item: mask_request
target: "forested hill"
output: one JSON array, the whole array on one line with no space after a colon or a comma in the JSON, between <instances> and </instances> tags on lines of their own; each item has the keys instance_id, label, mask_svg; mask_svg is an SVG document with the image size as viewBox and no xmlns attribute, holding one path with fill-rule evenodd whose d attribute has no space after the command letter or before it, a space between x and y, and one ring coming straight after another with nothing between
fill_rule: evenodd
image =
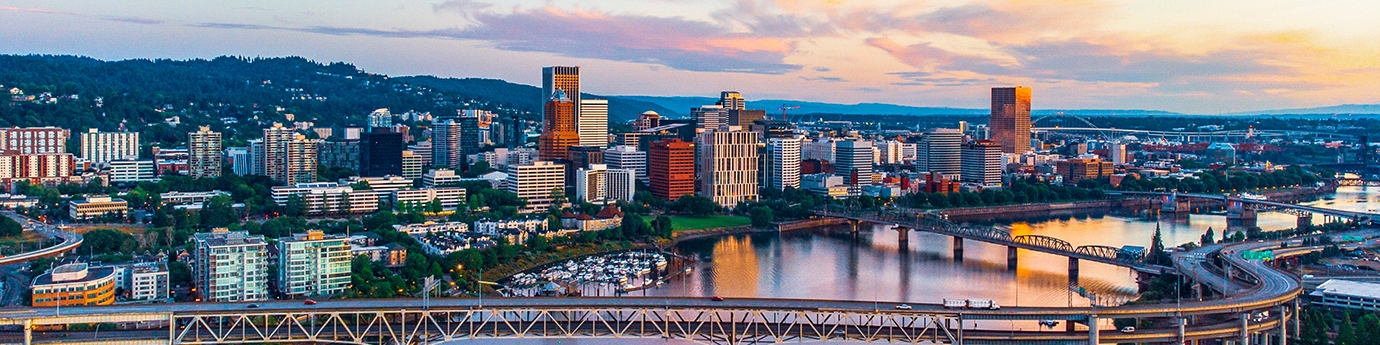
<instances>
[{"instance_id":1,"label":"forested hill","mask_svg":"<svg viewBox=\"0 0 1380 345\"><path fill-rule=\"evenodd\" d=\"M0 95L0 126L59 126L79 132L91 127L109 131L123 128L140 132L144 142L181 143L187 133L204 124L225 132L229 145L238 145L241 140L259 136L263 127L273 122L313 121L317 127L361 126L370 110L388 107L395 115L411 111L451 115L458 109L477 108L536 120L540 111L539 88L488 79L444 79L432 77L395 78L366 72L346 63L322 64L298 57L268 58L221 57L209 60L145 60L103 61L84 57L33 55L0 55L0 88L9 93L16 87L23 95ZM666 110L653 104L612 98L609 102L614 120L629 119L645 110ZM179 126L164 123L176 116Z\"/></svg>"}]
</instances>

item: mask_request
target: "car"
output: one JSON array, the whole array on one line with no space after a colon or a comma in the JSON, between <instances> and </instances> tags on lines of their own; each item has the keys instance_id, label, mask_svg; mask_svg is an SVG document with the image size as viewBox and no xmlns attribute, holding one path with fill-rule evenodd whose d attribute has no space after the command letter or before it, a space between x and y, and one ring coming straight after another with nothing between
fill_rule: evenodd
<instances>
[{"instance_id":1,"label":"car","mask_svg":"<svg viewBox=\"0 0 1380 345\"><path fill-rule=\"evenodd\" d=\"M317 302L311 299L307 299L304 301L304 305L316 305L317 303Z\"/></svg>"},{"instance_id":2,"label":"car","mask_svg":"<svg viewBox=\"0 0 1380 345\"><path fill-rule=\"evenodd\" d=\"M714 296L709 299L712 301L724 301L724 298L723 298L719 296Z\"/></svg>"},{"instance_id":3,"label":"car","mask_svg":"<svg viewBox=\"0 0 1380 345\"><path fill-rule=\"evenodd\" d=\"M1060 322L1056 320L1048 319L1046 320L1041 320L1039 321L1039 325L1043 327L1053 328L1059 325Z\"/></svg>"},{"instance_id":4,"label":"car","mask_svg":"<svg viewBox=\"0 0 1380 345\"><path fill-rule=\"evenodd\" d=\"M900 310L911 310L914 308L906 304L895 305L895 309Z\"/></svg>"},{"instance_id":5,"label":"car","mask_svg":"<svg viewBox=\"0 0 1380 345\"><path fill-rule=\"evenodd\" d=\"M254 309L259 308L259 305L257 304L251 304L253 303L246 305L246 308Z\"/></svg>"},{"instance_id":6,"label":"car","mask_svg":"<svg viewBox=\"0 0 1380 345\"><path fill-rule=\"evenodd\" d=\"M1135 327L1131 326L1125 326L1127 327L1123 327L1120 331L1123 333L1134 333L1136 329Z\"/></svg>"}]
</instances>

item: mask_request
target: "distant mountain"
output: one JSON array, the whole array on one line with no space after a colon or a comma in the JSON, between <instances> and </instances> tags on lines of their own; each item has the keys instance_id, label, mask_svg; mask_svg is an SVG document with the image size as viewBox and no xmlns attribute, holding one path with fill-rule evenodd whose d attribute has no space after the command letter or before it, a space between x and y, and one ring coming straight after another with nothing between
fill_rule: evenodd
<instances>
[{"instance_id":1,"label":"distant mountain","mask_svg":"<svg viewBox=\"0 0 1380 345\"><path fill-rule=\"evenodd\" d=\"M1299 115L1322 114L1329 115L1334 114L1343 115L1347 114L1356 115L1363 115L1361 114L1373 115L1380 114L1380 104L1347 104L1343 105L1307 108L1282 109L1257 111L1237 112L1226 114L1229 115Z\"/></svg>"},{"instance_id":2,"label":"distant mountain","mask_svg":"<svg viewBox=\"0 0 1380 345\"><path fill-rule=\"evenodd\" d=\"M748 100L747 107L751 109L765 109L770 114L779 114L778 108L784 105L797 106L801 108L788 111L793 114L832 114L855 115L896 115L919 116L942 115L989 115L991 110L983 108L921 107L879 103L843 104L789 100L769 100ZM674 110L673 114L677 116L686 116L691 108L715 103L719 99L710 97L678 96L617 96L624 99L644 101ZM1083 109L1073 110L1045 109L1033 110L1033 116L1044 116L1060 114L1079 116L1181 116L1185 114L1156 110Z\"/></svg>"}]
</instances>

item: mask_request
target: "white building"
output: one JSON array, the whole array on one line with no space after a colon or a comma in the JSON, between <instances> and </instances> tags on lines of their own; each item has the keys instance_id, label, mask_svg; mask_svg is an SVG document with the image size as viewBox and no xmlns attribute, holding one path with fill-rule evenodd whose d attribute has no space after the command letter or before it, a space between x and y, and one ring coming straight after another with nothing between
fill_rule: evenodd
<instances>
[{"instance_id":1,"label":"white building","mask_svg":"<svg viewBox=\"0 0 1380 345\"><path fill-rule=\"evenodd\" d=\"M548 161L537 161L524 165L509 165L508 177L505 183L505 189L528 201L527 207L519 212L526 213L535 213L544 212L552 206L554 192L559 194L565 185L564 174L564 164L558 164ZM553 205L559 208L563 205Z\"/></svg>"},{"instance_id":2,"label":"white building","mask_svg":"<svg viewBox=\"0 0 1380 345\"><path fill-rule=\"evenodd\" d=\"M647 153L642 151L638 151L636 145L619 145L610 148L604 151L604 163L611 169L630 169L634 171L637 179L645 183L649 181L646 170L647 166Z\"/></svg>"},{"instance_id":3,"label":"white building","mask_svg":"<svg viewBox=\"0 0 1380 345\"><path fill-rule=\"evenodd\" d=\"M432 188L440 186L454 186L459 184L464 178L460 175L456 174L454 170L442 168L438 168L428 172L422 176L423 186L428 188Z\"/></svg>"},{"instance_id":4,"label":"white building","mask_svg":"<svg viewBox=\"0 0 1380 345\"><path fill-rule=\"evenodd\" d=\"M531 233L541 233L546 231L548 223L546 219L538 217L525 217L514 219L480 219L475 222L474 231L480 233L494 235L501 233L504 230L508 230Z\"/></svg>"},{"instance_id":5,"label":"white building","mask_svg":"<svg viewBox=\"0 0 1380 345\"><path fill-rule=\"evenodd\" d=\"M443 209L448 210L454 210L466 200L466 192L465 188L445 187L439 188L405 189L396 190L392 192L392 197L395 207L402 205L419 205L424 207L433 200L437 200Z\"/></svg>"},{"instance_id":6,"label":"white building","mask_svg":"<svg viewBox=\"0 0 1380 345\"><path fill-rule=\"evenodd\" d=\"M139 156L139 132L99 132L96 128L91 128L85 133L80 133L80 157L89 160L94 164L101 165L112 161L123 160L137 160Z\"/></svg>"},{"instance_id":7,"label":"white building","mask_svg":"<svg viewBox=\"0 0 1380 345\"><path fill-rule=\"evenodd\" d=\"M926 132L917 146L916 170L926 172L939 172L946 176L961 176L961 148L964 134L955 129L934 129Z\"/></svg>"},{"instance_id":8,"label":"white building","mask_svg":"<svg viewBox=\"0 0 1380 345\"><path fill-rule=\"evenodd\" d=\"M700 107L691 109L691 117L697 120L698 128L708 131L715 131L720 130L722 125L728 125L728 120L727 111L723 106L717 105L705 105Z\"/></svg>"},{"instance_id":9,"label":"white building","mask_svg":"<svg viewBox=\"0 0 1380 345\"><path fill-rule=\"evenodd\" d=\"M758 146L760 132L744 131L736 126L728 126L729 130L699 133L695 147L698 151L697 172L699 183L698 194L708 198L725 207L732 207L741 202L757 199L759 190L758 171L760 160Z\"/></svg>"},{"instance_id":10,"label":"white building","mask_svg":"<svg viewBox=\"0 0 1380 345\"><path fill-rule=\"evenodd\" d=\"M393 122L393 116L388 108L381 108L375 110L368 115L368 124L370 128L387 128L392 126Z\"/></svg>"},{"instance_id":11,"label":"white building","mask_svg":"<svg viewBox=\"0 0 1380 345\"><path fill-rule=\"evenodd\" d=\"M873 150L871 141L856 139L852 139L837 142L834 166L836 175L845 177L845 184L870 185L873 165ZM856 172L857 182L850 180Z\"/></svg>"},{"instance_id":12,"label":"white building","mask_svg":"<svg viewBox=\"0 0 1380 345\"><path fill-rule=\"evenodd\" d=\"M224 159L231 164L231 169L234 174L244 176L251 175L254 170L252 156L249 151L248 147L231 147L224 150Z\"/></svg>"},{"instance_id":13,"label":"white building","mask_svg":"<svg viewBox=\"0 0 1380 345\"><path fill-rule=\"evenodd\" d=\"M160 199L163 205L167 206L174 205L200 205L217 196L231 196L231 193L225 191L213 190L212 191L196 192L185 192L173 191L164 193L160 193Z\"/></svg>"},{"instance_id":14,"label":"white building","mask_svg":"<svg viewBox=\"0 0 1380 345\"><path fill-rule=\"evenodd\" d=\"M136 301L158 301L167 300L170 296L170 290L169 273L164 262L142 262L138 263L115 266L117 285L123 288L126 299Z\"/></svg>"},{"instance_id":15,"label":"white building","mask_svg":"<svg viewBox=\"0 0 1380 345\"><path fill-rule=\"evenodd\" d=\"M414 180L422 177L423 175L424 158L411 150L404 150L402 153L402 177L410 180Z\"/></svg>"},{"instance_id":16,"label":"white building","mask_svg":"<svg viewBox=\"0 0 1380 345\"><path fill-rule=\"evenodd\" d=\"M964 144L962 148L962 168L961 178L963 182L972 183L987 187L1000 187L1002 183L1002 168L1001 164L1002 150L1000 144L993 141L981 140Z\"/></svg>"},{"instance_id":17,"label":"white building","mask_svg":"<svg viewBox=\"0 0 1380 345\"><path fill-rule=\"evenodd\" d=\"M628 169L610 169L604 164L591 164L589 168L579 168L575 174L576 182L576 199L579 201L598 204L620 201L631 201L634 193L635 183L635 171Z\"/></svg>"},{"instance_id":18,"label":"white building","mask_svg":"<svg viewBox=\"0 0 1380 345\"><path fill-rule=\"evenodd\" d=\"M802 143L802 160L813 159L832 162L835 162L835 151L838 140L834 138L827 138L819 138L811 140L807 140Z\"/></svg>"},{"instance_id":19,"label":"white building","mask_svg":"<svg viewBox=\"0 0 1380 345\"><path fill-rule=\"evenodd\" d=\"M453 232L465 232L469 231L469 227L466 223L460 222L449 222L439 223L429 221L418 224L392 225L396 231L406 233L410 235L422 235L430 233Z\"/></svg>"},{"instance_id":20,"label":"white building","mask_svg":"<svg viewBox=\"0 0 1380 345\"><path fill-rule=\"evenodd\" d=\"M604 147L608 145L608 113L609 111L608 100L598 99L580 99L577 123L577 130L580 146L591 146Z\"/></svg>"},{"instance_id":21,"label":"white building","mask_svg":"<svg viewBox=\"0 0 1380 345\"><path fill-rule=\"evenodd\" d=\"M222 133L211 131L208 126L201 126L197 132L188 133L189 158L188 163L189 176L197 178L215 178L221 175L223 161L221 156L222 144Z\"/></svg>"},{"instance_id":22,"label":"white building","mask_svg":"<svg viewBox=\"0 0 1380 345\"><path fill-rule=\"evenodd\" d=\"M838 199L848 197L850 194L847 186L845 185L843 177L825 173L820 173L816 174L810 174L802 176L801 188L816 194Z\"/></svg>"},{"instance_id":23,"label":"white building","mask_svg":"<svg viewBox=\"0 0 1380 345\"><path fill-rule=\"evenodd\" d=\"M798 136L793 138L773 138L767 140L767 151L768 157L763 158L771 164L769 164L765 182L767 188L782 190L788 188L800 188L801 148L803 138Z\"/></svg>"},{"instance_id":24,"label":"white building","mask_svg":"<svg viewBox=\"0 0 1380 345\"><path fill-rule=\"evenodd\" d=\"M1126 144L1117 142L1108 143L1110 159L1115 166L1124 166L1128 161L1128 157Z\"/></svg>"},{"instance_id":25,"label":"white building","mask_svg":"<svg viewBox=\"0 0 1380 345\"><path fill-rule=\"evenodd\" d=\"M363 177L355 176L349 177L339 182L344 185L353 185L359 183L363 183L368 185L369 189L376 192L390 192L402 189L411 188L413 184L413 180L398 176L389 175L381 177Z\"/></svg>"},{"instance_id":26,"label":"white building","mask_svg":"<svg viewBox=\"0 0 1380 345\"><path fill-rule=\"evenodd\" d=\"M875 142L875 146L877 151L877 156L876 160L877 164L899 164L904 161L903 156L904 156L902 147L903 143L893 140L880 140Z\"/></svg>"},{"instance_id":27,"label":"white building","mask_svg":"<svg viewBox=\"0 0 1380 345\"><path fill-rule=\"evenodd\" d=\"M292 186L280 186L272 188L272 196L275 203L280 206L286 206L293 196L301 197L306 207L306 214L311 215L342 214L355 214L372 213L378 210L379 200L378 192L366 190L355 190L349 186L344 186L331 182L317 182L315 183L303 183Z\"/></svg>"},{"instance_id":28,"label":"white building","mask_svg":"<svg viewBox=\"0 0 1380 345\"><path fill-rule=\"evenodd\" d=\"M246 231L228 232L195 233L192 238L195 244L193 272L194 282L206 302L234 302L268 300L267 244L262 236L251 236Z\"/></svg>"},{"instance_id":29,"label":"white building","mask_svg":"<svg viewBox=\"0 0 1380 345\"><path fill-rule=\"evenodd\" d=\"M147 181L153 181L157 180L155 175L156 169L156 165L154 161L150 160L120 160L107 162L110 167L109 182L116 183L123 183Z\"/></svg>"},{"instance_id":30,"label":"white building","mask_svg":"<svg viewBox=\"0 0 1380 345\"><path fill-rule=\"evenodd\" d=\"M278 287L281 292L289 297L324 296L334 295L345 291L351 285L351 253L349 243L344 236L328 236L319 230L309 230L308 232L280 238L278 242L279 259L278 264L279 271Z\"/></svg>"}]
</instances>

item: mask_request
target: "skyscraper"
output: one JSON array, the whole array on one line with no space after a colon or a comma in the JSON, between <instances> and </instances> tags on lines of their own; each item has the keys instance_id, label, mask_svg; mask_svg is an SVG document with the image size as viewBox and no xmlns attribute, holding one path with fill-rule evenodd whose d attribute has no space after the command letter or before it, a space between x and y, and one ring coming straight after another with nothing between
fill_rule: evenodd
<instances>
[{"instance_id":1,"label":"skyscraper","mask_svg":"<svg viewBox=\"0 0 1380 345\"><path fill-rule=\"evenodd\" d=\"M558 89L552 94L550 99L545 104L544 113L543 132L539 138L539 155L541 160L551 161L565 159L569 147L579 145L580 138L575 123L577 106L563 90Z\"/></svg>"},{"instance_id":2,"label":"skyscraper","mask_svg":"<svg viewBox=\"0 0 1380 345\"><path fill-rule=\"evenodd\" d=\"M710 131L715 130L719 130L721 125L728 124L727 113L722 105L705 105L700 107L691 109L691 115L698 123L697 128Z\"/></svg>"},{"instance_id":3,"label":"skyscraper","mask_svg":"<svg viewBox=\"0 0 1380 345\"><path fill-rule=\"evenodd\" d=\"M281 179L288 185L295 185L301 183L315 182L318 164L317 157L317 143L311 140L306 139L304 135L296 134L294 140L283 143L284 157L284 161L282 165L284 179Z\"/></svg>"},{"instance_id":4,"label":"skyscraper","mask_svg":"<svg viewBox=\"0 0 1380 345\"><path fill-rule=\"evenodd\" d=\"M767 139L767 148L768 156L763 159L768 162L765 184L769 188L783 190L787 188L800 188L801 145L803 138L798 136L793 138L775 138Z\"/></svg>"},{"instance_id":5,"label":"skyscraper","mask_svg":"<svg viewBox=\"0 0 1380 345\"><path fill-rule=\"evenodd\" d=\"M133 160L139 158L139 132L99 132L96 128L91 128L85 133L80 133L80 156L94 164L102 164L116 160Z\"/></svg>"},{"instance_id":6,"label":"skyscraper","mask_svg":"<svg viewBox=\"0 0 1380 345\"><path fill-rule=\"evenodd\" d=\"M244 231L236 232L202 232L193 234L192 240L195 244L193 255L194 265L192 270L194 285L200 289L207 302L230 302L268 300L268 273L267 244L263 236L250 234Z\"/></svg>"},{"instance_id":7,"label":"skyscraper","mask_svg":"<svg viewBox=\"0 0 1380 345\"><path fill-rule=\"evenodd\" d=\"M647 153L642 151L638 151L636 146L632 145L620 145L609 148L604 151L604 162L611 169L627 169L635 172L635 178L644 182L648 182L646 173L647 161Z\"/></svg>"},{"instance_id":8,"label":"skyscraper","mask_svg":"<svg viewBox=\"0 0 1380 345\"><path fill-rule=\"evenodd\" d=\"M460 125L459 144L460 155L463 157L473 154L479 153L483 145L480 133L481 129L480 122L482 122L478 112L466 111L460 117L458 121Z\"/></svg>"},{"instance_id":9,"label":"skyscraper","mask_svg":"<svg viewBox=\"0 0 1380 345\"><path fill-rule=\"evenodd\" d=\"M546 102L554 95L557 90L563 91L567 98L577 107L581 104L581 95L579 69L581 68L577 66L549 66L543 68L542 102ZM573 121L579 118L579 109L573 109L570 119L573 127ZM543 118L549 118L551 115L543 113Z\"/></svg>"},{"instance_id":10,"label":"skyscraper","mask_svg":"<svg viewBox=\"0 0 1380 345\"><path fill-rule=\"evenodd\" d=\"M1019 154L1030 151L1031 110L1031 98L1032 92L1030 87L1018 87L992 88L991 103L991 113L989 121L991 139L1001 146L1003 152Z\"/></svg>"},{"instance_id":11,"label":"skyscraper","mask_svg":"<svg viewBox=\"0 0 1380 345\"><path fill-rule=\"evenodd\" d=\"M695 193L695 144L675 138L666 140L652 143L649 147L647 173L649 180L649 187L653 195L658 198L673 201L684 195Z\"/></svg>"},{"instance_id":12,"label":"skyscraper","mask_svg":"<svg viewBox=\"0 0 1380 345\"><path fill-rule=\"evenodd\" d=\"M432 153L433 165L439 167L448 167L457 168L461 166L462 161L465 157L463 150L460 145L462 128L461 124L454 118L438 118L432 121L432 142L431 147Z\"/></svg>"},{"instance_id":13,"label":"skyscraper","mask_svg":"<svg viewBox=\"0 0 1380 345\"><path fill-rule=\"evenodd\" d=\"M959 176L961 172L961 148L964 134L955 129L936 128L926 132L917 145L916 169L921 172L938 172L948 176Z\"/></svg>"},{"instance_id":14,"label":"skyscraper","mask_svg":"<svg viewBox=\"0 0 1380 345\"><path fill-rule=\"evenodd\" d=\"M760 157L757 148L760 136L759 132L745 131L735 127L731 130L721 130L701 133L697 139L696 146L698 153L699 194L712 200L723 207L732 207L741 202L757 199L759 187L758 170Z\"/></svg>"},{"instance_id":15,"label":"skyscraper","mask_svg":"<svg viewBox=\"0 0 1380 345\"><path fill-rule=\"evenodd\" d=\"M962 145L962 162L961 181L985 186L1000 186L1002 182L1002 169L1001 164L1002 148L995 141L979 140Z\"/></svg>"},{"instance_id":16,"label":"skyscraper","mask_svg":"<svg viewBox=\"0 0 1380 345\"><path fill-rule=\"evenodd\" d=\"M214 178L221 176L222 159L221 155L222 143L222 133L211 131L208 126L201 126L197 132L188 133L189 161L189 175L196 178Z\"/></svg>"},{"instance_id":17,"label":"skyscraper","mask_svg":"<svg viewBox=\"0 0 1380 345\"><path fill-rule=\"evenodd\" d=\"M745 101L742 95L736 91L722 91L721 96L717 104L721 106L726 110L740 110L745 109Z\"/></svg>"},{"instance_id":18,"label":"skyscraper","mask_svg":"<svg viewBox=\"0 0 1380 345\"><path fill-rule=\"evenodd\" d=\"M372 132L362 133L360 143L360 167L359 176L368 177L380 177L388 175L402 176L402 153L404 144L402 140L402 134L393 132L389 128L375 127Z\"/></svg>"},{"instance_id":19,"label":"skyscraper","mask_svg":"<svg viewBox=\"0 0 1380 345\"><path fill-rule=\"evenodd\" d=\"M263 173L272 179L286 182L290 185L295 183L289 181L287 168L288 162L287 151L287 143L293 141L295 133L293 128L284 126L280 123L275 122L271 127L263 130L264 135L263 140L263 168ZM313 163L313 170L315 166Z\"/></svg>"},{"instance_id":20,"label":"skyscraper","mask_svg":"<svg viewBox=\"0 0 1380 345\"><path fill-rule=\"evenodd\" d=\"M587 99L580 102L580 108L578 112L578 126L577 130L580 138L579 145L584 146L594 146L602 148L608 146L608 113L609 111L608 100L598 99Z\"/></svg>"},{"instance_id":21,"label":"skyscraper","mask_svg":"<svg viewBox=\"0 0 1380 345\"><path fill-rule=\"evenodd\" d=\"M834 166L835 166L835 175L845 177L847 184L856 185L870 185L873 165L873 147L871 141L854 138L837 142ZM856 181L852 179L856 176Z\"/></svg>"}]
</instances>

